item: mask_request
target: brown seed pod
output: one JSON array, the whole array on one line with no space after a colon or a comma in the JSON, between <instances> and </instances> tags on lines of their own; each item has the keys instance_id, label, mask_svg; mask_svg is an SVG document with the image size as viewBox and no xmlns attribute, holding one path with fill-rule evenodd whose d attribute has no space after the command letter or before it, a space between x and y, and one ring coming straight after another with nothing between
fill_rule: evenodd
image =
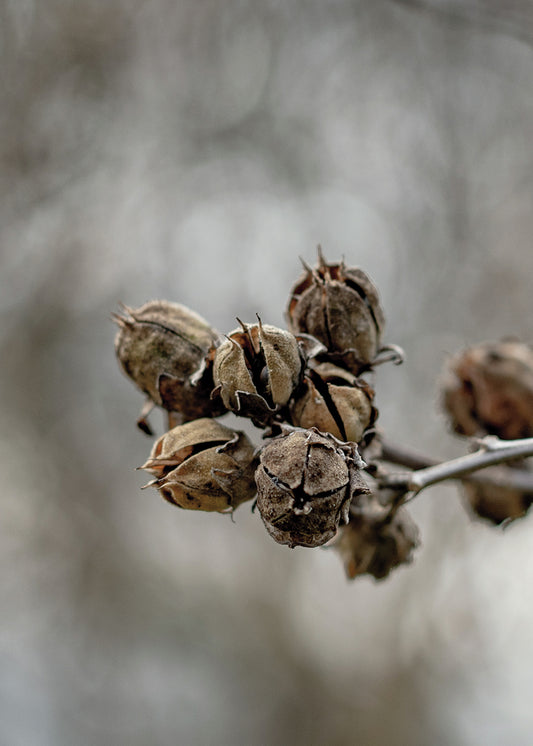
<instances>
[{"instance_id":1,"label":"brown seed pod","mask_svg":"<svg viewBox=\"0 0 533 746\"><path fill-rule=\"evenodd\" d=\"M165 499L181 508L198 510L224 512L232 510L255 496L255 484L254 477L257 461L254 456L255 449L245 434L234 431L211 419L203 418L177 426L158 439L154 445L149 460L141 467L156 477L147 486L155 486Z\"/></svg>"},{"instance_id":2,"label":"brown seed pod","mask_svg":"<svg viewBox=\"0 0 533 746\"><path fill-rule=\"evenodd\" d=\"M533 494L510 487L470 482L462 482L462 489L470 510L479 517L497 525L510 522L525 515L533 502Z\"/></svg>"},{"instance_id":3,"label":"brown seed pod","mask_svg":"<svg viewBox=\"0 0 533 746\"><path fill-rule=\"evenodd\" d=\"M237 415L251 417L256 424L263 425L269 423L279 410L287 404L295 388L300 383L304 362L302 349L297 340L291 333L273 326L264 324L259 319L257 324L247 324L240 322L242 328L231 332L216 351L213 368L213 375L215 387L214 396L220 396L225 406Z\"/></svg>"},{"instance_id":4,"label":"brown seed pod","mask_svg":"<svg viewBox=\"0 0 533 746\"><path fill-rule=\"evenodd\" d=\"M322 432L327 432L342 441L360 442L365 431L376 419L377 411L373 406L374 391L363 379L359 379L348 371L328 363L321 363L307 369L304 376L303 386L290 405L290 415L292 424L298 427L307 428L315 427Z\"/></svg>"},{"instance_id":5,"label":"brown seed pod","mask_svg":"<svg viewBox=\"0 0 533 746\"><path fill-rule=\"evenodd\" d=\"M442 386L443 396L443 406L450 418L452 427L458 434L471 436L489 433L504 439L513 439L533 436L533 349L528 345L513 340L474 346L463 351L451 358Z\"/></svg>"},{"instance_id":6,"label":"brown seed pod","mask_svg":"<svg viewBox=\"0 0 533 746\"><path fill-rule=\"evenodd\" d=\"M387 577L393 568L412 561L412 552L419 544L419 531L406 508L399 508L393 516L388 518L390 511L388 507L381 505L376 497L372 495L368 497L363 496L351 512L348 526L342 527L334 545L343 560L347 577L351 580L360 575L368 574L379 580Z\"/></svg>"},{"instance_id":7,"label":"brown seed pod","mask_svg":"<svg viewBox=\"0 0 533 746\"><path fill-rule=\"evenodd\" d=\"M219 339L218 334L197 314L184 306L166 301L150 301L136 310L124 306L124 315L115 314L114 318L119 327L115 342L116 355L124 371L147 396L151 403L162 407L170 412L177 412L182 422L206 416L217 416L226 411L220 401L214 402L209 398L213 387L210 360ZM151 433L145 417L151 406L144 409L138 424L146 432Z\"/></svg>"},{"instance_id":8,"label":"brown seed pod","mask_svg":"<svg viewBox=\"0 0 533 746\"><path fill-rule=\"evenodd\" d=\"M360 458L355 445L342 443L329 434L320 433L315 427L309 430L294 430L285 426L282 435L269 442L261 451L260 464L256 472L257 495L257 506L268 532L279 543L294 546L316 547L323 544L336 535L339 524L347 522L350 503L354 496L367 492L368 488L359 471L365 465Z\"/></svg>"},{"instance_id":9,"label":"brown seed pod","mask_svg":"<svg viewBox=\"0 0 533 746\"><path fill-rule=\"evenodd\" d=\"M306 333L318 339L328 350L327 358L357 375L362 369L370 367L378 354L385 321L377 290L367 274L358 268L347 268L344 263L327 264L319 247L319 265L314 269L306 267L306 271L293 287L287 310L288 326L295 334Z\"/></svg>"}]
</instances>

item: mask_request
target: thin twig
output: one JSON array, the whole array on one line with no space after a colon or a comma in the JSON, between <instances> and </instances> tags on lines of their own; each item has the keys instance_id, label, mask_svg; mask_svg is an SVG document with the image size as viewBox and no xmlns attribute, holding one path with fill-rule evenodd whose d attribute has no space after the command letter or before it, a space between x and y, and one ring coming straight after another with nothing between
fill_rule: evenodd
<instances>
[{"instance_id":1,"label":"thin twig","mask_svg":"<svg viewBox=\"0 0 533 746\"><path fill-rule=\"evenodd\" d=\"M533 455L533 438L506 441L495 438L480 440L481 448L474 453L444 462L440 462L397 445L387 442L383 444L383 460L405 466L413 471L387 475L380 479L381 486L398 490L417 493L426 487L450 479L462 479L473 482L509 487L533 493L533 474L525 470L510 467L502 468L494 468L494 464L500 464Z\"/></svg>"}]
</instances>

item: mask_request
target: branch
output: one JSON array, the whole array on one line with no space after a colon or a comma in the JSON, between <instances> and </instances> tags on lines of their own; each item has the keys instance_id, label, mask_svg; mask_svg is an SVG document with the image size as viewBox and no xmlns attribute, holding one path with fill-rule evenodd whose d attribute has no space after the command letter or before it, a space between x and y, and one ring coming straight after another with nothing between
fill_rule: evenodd
<instances>
[{"instance_id":1,"label":"branch","mask_svg":"<svg viewBox=\"0 0 533 746\"><path fill-rule=\"evenodd\" d=\"M521 458L533 456L533 438L505 441L490 436L479 441L480 448L474 453L444 462L440 462L391 443L383 442L383 460L408 467L414 471L387 475L381 478L380 483L382 487L404 492L408 491L417 493L426 487L450 479L463 479L467 481L515 488L519 490L533 493L533 474L522 469L508 467L504 468L486 468ZM483 469L483 473L473 473Z\"/></svg>"}]
</instances>

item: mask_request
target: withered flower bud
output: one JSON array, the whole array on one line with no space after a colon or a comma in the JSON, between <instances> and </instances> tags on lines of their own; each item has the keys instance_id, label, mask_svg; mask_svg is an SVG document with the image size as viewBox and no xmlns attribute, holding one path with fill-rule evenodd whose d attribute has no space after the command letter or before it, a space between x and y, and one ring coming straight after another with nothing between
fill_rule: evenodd
<instances>
[{"instance_id":1,"label":"withered flower bud","mask_svg":"<svg viewBox=\"0 0 533 746\"><path fill-rule=\"evenodd\" d=\"M377 579L385 579L393 568L412 561L412 552L419 544L419 531L406 508L400 508L389 518L389 508L380 504L373 494L368 499L364 497L357 502L356 509L351 511L349 524L342 528L334 545L343 561L347 577L351 579L367 573Z\"/></svg>"},{"instance_id":2,"label":"withered flower bud","mask_svg":"<svg viewBox=\"0 0 533 746\"><path fill-rule=\"evenodd\" d=\"M317 338L328 349L328 359L358 374L362 368L371 366L377 355L385 322L377 290L367 274L358 268L347 268L343 262L336 264L327 264L319 247L319 261L316 269L306 268L306 272L293 287L287 310L289 328L295 333L307 333Z\"/></svg>"},{"instance_id":3,"label":"withered flower bud","mask_svg":"<svg viewBox=\"0 0 533 746\"><path fill-rule=\"evenodd\" d=\"M147 486L155 486L167 501L186 509L223 512L234 509L244 502L253 498L255 494L254 474L257 464L253 446L245 434L231 430L215 420L203 418L177 426L158 439L155 443L148 461L141 467L156 477Z\"/></svg>"},{"instance_id":4,"label":"withered flower bud","mask_svg":"<svg viewBox=\"0 0 533 746\"><path fill-rule=\"evenodd\" d=\"M322 363L309 368L305 373L302 389L291 403L290 412L292 424L304 428L316 427L320 431L329 433L342 441L360 442L366 429L374 422L378 411L372 406L374 391L363 379L359 379L348 371L328 363Z\"/></svg>"},{"instance_id":5,"label":"withered flower bud","mask_svg":"<svg viewBox=\"0 0 533 746\"><path fill-rule=\"evenodd\" d=\"M231 332L216 351L213 368L213 375L215 387L213 395L220 396L225 406L237 415L251 417L256 424L262 425L267 424L280 408L287 404L295 388L300 381L304 363L302 351L296 339L291 333L273 326L264 324L259 319L257 324L241 324L242 328Z\"/></svg>"},{"instance_id":6,"label":"withered flower bud","mask_svg":"<svg viewBox=\"0 0 533 746\"><path fill-rule=\"evenodd\" d=\"M443 384L443 405L449 416L454 431L460 434L470 436L489 433L504 439L515 439L533 436L533 351L530 346L514 341L503 341L498 343L481 344L467 349L451 358Z\"/></svg>"},{"instance_id":7,"label":"withered flower bud","mask_svg":"<svg viewBox=\"0 0 533 746\"><path fill-rule=\"evenodd\" d=\"M316 428L308 430L291 430L285 427L282 435L265 445L260 455L260 464L256 472L257 494L257 506L268 532L278 543L296 546L314 547L322 545L335 536L339 525L347 522L350 503L354 496L367 492L368 488L359 471L365 465L360 458L355 445L342 443L329 434L320 433Z\"/></svg>"},{"instance_id":8,"label":"withered flower bud","mask_svg":"<svg viewBox=\"0 0 533 746\"><path fill-rule=\"evenodd\" d=\"M497 525L510 522L525 515L533 502L533 494L511 487L470 482L463 482L462 486L465 497L471 510L480 517Z\"/></svg>"},{"instance_id":9,"label":"withered flower bud","mask_svg":"<svg viewBox=\"0 0 533 746\"><path fill-rule=\"evenodd\" d=\"M206 416L217 416L225 411L221 403L212 401L210 397L213 386L209 361L219 337L206 321L197 314L184 306L166 301L150 301L136 310L124 306L124 315L113 315L119 327L115 342L116 355L124 371L147 396L152 403L160 406L170 412L179 412L182 422ZM137 424L150 434L149 426L143 416Z\"/></svg>"}]
</instances>

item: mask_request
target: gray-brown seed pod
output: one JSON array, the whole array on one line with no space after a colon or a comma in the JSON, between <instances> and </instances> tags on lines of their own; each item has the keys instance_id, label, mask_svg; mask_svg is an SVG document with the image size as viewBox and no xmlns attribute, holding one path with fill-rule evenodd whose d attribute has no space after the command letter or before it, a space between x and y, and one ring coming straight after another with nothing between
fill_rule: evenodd
<instances>
[{"instance_id":1,"label":"gray-brown seed pod","mask_svg":"<svg viewBox=\"0 0 533 746\"><path fill-rule=\"evenodd\" d=\"M513 439L533 436L533 349L528 345L513 340L476 345L460 352L449 360L446 373L442 382L442 399L444 408L450 418L452 429L460 435L477 436L488 433L504 439Z\"/></svg>"},{"instance_id":2,"label":"gray-brown seed pod","mask_svg":"<svg viewBox=\"0 0 533 746\"><path fill-rule=\"evenodd\" d=\"M307 428L314 427L323 432L328 432L342 441L360 442L365 431L376 419L377 411L373 406L374 391L363 379L359 379L348 371L328 363L321 363L307 369L305 373L302 387L291 403L290 414L292 424L298 427Z\"/></svg>"},{"instance_id":3,"label":"gray-brown seed pod","mask_svg":"<svg viewBox=\"0 0 533 746\"><path fill-rule=\"evenodd\" d=\"M268 533L279 543L294 546L314 547L323 545L335 535L340 524L347 522L350 503L354 497L369 491L360 473L363 463L354 444L342 443L329 434L320 433L316 428L308 430L293 430L284 426L282 435L275 438L263 447L260 456L260 464L256 472L257 496L257 506Z\"/></svg>"},{"instance_id":4,"label":"gray-brown seed pod","mask_svg":"<svg viewBox=\"0 0 533 746\"><path fill-rule=\"evenodd\" d=\"M515 488L496 485L468 482L462 482L462 489L470 510L479 517L497 525L510 522L516 519L524 517L533 502L533 494L525 492Z\"/></svg>"},{"instance_id":5,"label":"gray-brown seed pod","mask_svg":"<svg viewBox=\"0 0 533 746\"><path fill-rule=\"evenodd\" d=\"M242 327L230 333L216 351L213 368L213 375L215 387L213 396L222 398L223 405L238 415L250 417L258 425L268 424L278 411L287 404L294 390L300 381L304 364L303 352L296 338L289 332L270 325L264 324L259 320L257 324L247 324L240 322Z\"/></svg>"},{"instance_id":6,"label":"gray-brown seed pod","mask_svg":"<svg viewBox=\"0 0 533 746\"><path fill-rule=\"evenodd\" d=\"M153 404L160 406L170 412L178 412L182 422L206 416L218 416L225 411L221 401L211 401L210 396L213 386L209 360L219 339L218 335L204 319L184 306L166 301L151 301L135 310L124 306L124 315L113 315L119 327L115 342L116 355L124 371ZM144 431L151 432L144 416L149 409L144 409L138 424Z\"/></svg>"},{"instance_id":7,"label":"gray-brown seed pod","mask_svg":"<svg viewBox=\"0 0 533 746\"><path fill-rule=\"evenodd\" d=\"M388 521L389 508L380 504L376 497L372 495L358 501L356 509L351 511L349 524L341 529L334 545L344 564L346 574L349 579L365 574L371 575L378 580L384 579L395 567L412 561L412 552L419 544L419 530L405 507L400 508Z\"/></svg>"},{"instance_id":8,"label":"gray-brown seed pod","mask_svg":"<svg viewBox=\"0 0 533 746\"><path fill-rule=\"evenodd\" d=\"M379 351L385 320L377 289L367 274L358 268L347 268L344 263L327 264L319 247L319 262L315 269L307 268L304 274L293 287L287 310L288 326L294 334L307 333L318 339L328 349L328 359L356 374L371 366Z\"/></svg>"},{"instance_id":9,"label":"gray-brown seed pod","mask_svg":"<svg viewBox=\"0 0 533 746\"><path fill-rule=\"evenodd\" d=\"M147 461L141 468L151 473L156 478L146 486L154 486L167 501L185 509L224 512L232 510L255 496L255 486L254 475L257 464L254 447L244 433L234 431L211 419L203 418L177 426L157 440Z\"/></svg>"}]
</instances>

